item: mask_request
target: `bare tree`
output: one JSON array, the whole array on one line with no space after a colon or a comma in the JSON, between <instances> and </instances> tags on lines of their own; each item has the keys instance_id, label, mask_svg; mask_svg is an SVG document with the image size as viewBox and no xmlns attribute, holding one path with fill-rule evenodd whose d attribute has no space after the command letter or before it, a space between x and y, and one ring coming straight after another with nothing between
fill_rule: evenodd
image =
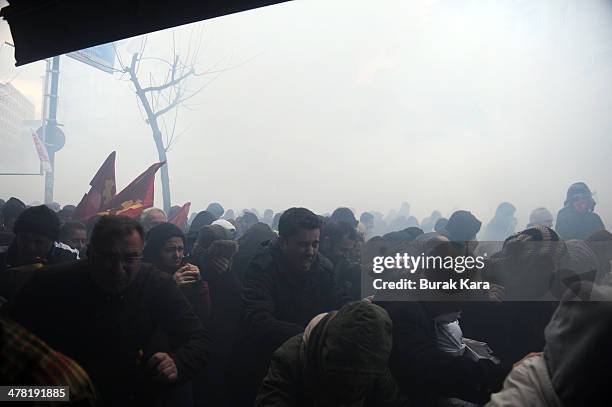
<instances>
[{"instance_id":1,"label":"bare tree","mask_svg":"<svg viewBox=\"0 0 612 407\"><path fill-rule=\"evenodd\" d=\"M167 153L181 134L176 134L178 112L180 107L190 107L186 102L198 94L228 68L219 70L210 70L198 72L196 68L200 50L201 41L200 39L196 47L192 47L193 32L190 38L185 57L181 57L177 51L173 34L173 61L162 58L145 56L146 36L143 41L139 52L133 54L129 65L124 65L117 53L117 57L122 69L122 77L126 75L134 86L139 105L143 108L146 122L150 126L160 161L167 161L161 169L162 192L164 209L167 213L171 206L171 198L169 168ZM148 84L144 83L143 76L139 74L139 69L142 62L148 60L163 64L167 67L164 78L158 83L155 79L155 75L150 71L148 75ZM207 75L213 75L195 89L190 89L190 82L193 78ZM168 126L165 116L170 116L169 113L173 113Z\"/></svg>"}]
</instances>

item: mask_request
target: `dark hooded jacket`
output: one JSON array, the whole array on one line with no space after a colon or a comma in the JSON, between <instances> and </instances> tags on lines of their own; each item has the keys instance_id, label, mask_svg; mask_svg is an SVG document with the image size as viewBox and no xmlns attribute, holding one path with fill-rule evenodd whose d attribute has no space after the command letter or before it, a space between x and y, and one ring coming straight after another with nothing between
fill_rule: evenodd
<instances>
[{"instance_id":1,"label":"dark hooded jacket","mask_svg":"<svg viewBox=\"0 0 612 407\"><path fill-rule=\"evenodd\" d=\"M329 313L324 317L306 334L298 334L287 341L274 353L267 374L262 383L255 405L259 407L289 407L330 406L345 405L365 407L371 406L380 407L405 405L398 388L389 371L388 362L392 346L392 323L386 311L379 306L365 302L354 302L343 307L340 311Z\"/></svg>"},{"instance_id":2,"label":"dark hooded jacket","mask_svg":"<svg viewBox=\"0 0 612 407\"><path fill-rule=\"evenodd\" d=\"M311 319L318 314L338 309L348 301L337 289L332 264L322 256L316 256L309 272L305 273L302 280L297 279L289 270L277 240L265 246L253 259L245 274L243 285L242 316L241 326L234 352L231 375L232 395L241 398L232 402L232 406L252 405L259 385L265 374L272 353L289 338L301 332Z\"/></svg>"},{"instance_id":3,"label":"dark hooded jacket","mask_svg":"<svg viewBox=\"0 0 612 407\"><path fill-rule=\"evenodd\" d=\"M584 240L596 232L606 228L598 214L594 213L595 202L592 197L592 193L586 184L582 182L577 183L572 184L568 190L564 206L558 213L555 229L563 240L577 239ZM583 213L576 212L572 206L576 199L580 199L585 197L589 203L587 211Z\"/></svg>"}]
</instances>

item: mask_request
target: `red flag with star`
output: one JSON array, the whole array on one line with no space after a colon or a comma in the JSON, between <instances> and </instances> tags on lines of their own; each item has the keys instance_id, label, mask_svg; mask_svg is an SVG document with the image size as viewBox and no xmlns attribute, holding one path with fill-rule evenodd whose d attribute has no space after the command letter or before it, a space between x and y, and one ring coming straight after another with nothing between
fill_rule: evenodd
<instances>
[{"instance_id":1,"label":"red flag with star","mask_svg":"<svg viewBox=\"0 0 612 407\"><path fill-rule=\"evenodd\" d=\"M133 218L139 217L143 210L153 206L154 200L154 193L155 175L158 169L165 164L165 161L151 165L146 171L141 174L111 200L104 205L98 214L103 215L108 215L108 214L125 216Z\"/></svg>"},{"instance_id":2,"label":"red flag with star","mask_svg":"<svg viewBox=\"0 0 612 407\"><path fill-rule=\"evenodd\" d=\"M91 188L89 192L85 194L72 215L72 219L84 222L97 214L105 204L111 200L116 195L115 170L115 159L116 153L114 150L106 159L93 178L90 183Z\"/></svg>"}]
</instances>

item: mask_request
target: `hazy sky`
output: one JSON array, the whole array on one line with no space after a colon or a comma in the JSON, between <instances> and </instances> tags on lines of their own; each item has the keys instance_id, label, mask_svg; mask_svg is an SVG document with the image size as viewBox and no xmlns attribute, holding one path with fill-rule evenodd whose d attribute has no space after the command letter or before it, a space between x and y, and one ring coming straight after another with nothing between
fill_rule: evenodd
<instances>
[{"instance_id":1,"label":"hazy sky","mask_svg":"<svg viewBox=\"0 0 612 407\"><path fill-rule=\"evenodd\" d=\"M179 110L177 130L184 133L169 153L173 204L191 201L193 209L202 209L211 201L219 201L227 208L272 208L277 210L298 204L323 213L339 206L386 211L407 200L419 219L438 208L445 215L455 209L470 209L487 222L502 200L516 204L521 225L534 207L546 206L555 213L562 204L568 184L584 179L597 194L598 210L606 222L612 222L612 187L610 183L612 140L612 3L604 0L477 1L461 0L382 1L298 0L147 35L146 55L167 58L171 55L173 32L180 52L186 54L189 35L201 38L202 49L197 66L202 70L230 67L192 101L192 108ZM110 151L117 150L117 179L119 190L158 158L149 128L143 119L131 84L68 58L61 58L59 119L67 136L66 147L57 154L55 200L63 204L77 202L88 189L88 182ZM0 81L12 81L40 110L44 64L39 62L15 69L11 47L0 46ZM0 177L0 197L18 196L29 202L43 200L43 183L41 177ZM37 170L36 156L28 139L17 149L0 148L0 171ZM117 46L125 63L142 39L121 41ZM163 67L153 64L141 66L140 75L161 77ZM193 78L190 86L195 89L212 77ZM2 42L11 38L5 21L1 24ZM161 206L161 186L158 182L155 201Z\"/></svg>"}]
</instances>

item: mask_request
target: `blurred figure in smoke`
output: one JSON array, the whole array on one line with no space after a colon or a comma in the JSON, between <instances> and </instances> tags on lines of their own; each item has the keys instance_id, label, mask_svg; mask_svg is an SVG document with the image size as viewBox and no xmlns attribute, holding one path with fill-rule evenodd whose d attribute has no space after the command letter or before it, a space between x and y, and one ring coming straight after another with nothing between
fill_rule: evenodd
<instances>
[{"instance_id":1,"label":"blurred figure in smoke","mask_svg":"<svg viewBox=\"0 0 612 407\"><path fill-rule=\"evenodd\" d=\"M344 222L350 225L351 227L356 228L358 223L352 210L346 207L339 207L331 214L331 219L338 221Z\"/></svg>"},{"instance_id":2,"label":"blurred figure in smoke","mask_svg":"<svg viewBox=\"0 0 612 407\"><path fill-rule=\"evenodd\" d=\"M223 219L228 220L233 220L235 219L235 215L233 209L228 209L224 214L222 217Z\"/></svg>"},{"instance_id":3,"label":"blurred figure in smoke","mask_svg":"<svg viewBox=\"0 0 612 407\"><path fill-rule=\"evenodd\" d=\"M527 229L534 227L537 225L544 226L549 228L553 228L553 216L551 212L547 208L543 207L540 207L535 209L530 213L529 218L529 222L527 226Z\"/></svg>"},{"instance_id":4,"label":"blurred figure in smoke","mask_svg":"<svg viewBox=\"0 0 612 407\"><path fill-rule=\"evenodd\" d=\"M79 251L80 258L85 258L88 241L86 226L78 221L70 221L63 224L60 229L60 241L66 244L72 248Z\"/></svg>"},{"instance_id":5,"label":"blurred figure in smoke","mask_svg":"<svg viewBox=\"0 0 612 407\"><path fill-rule=\"evenodd\" d=\"M242 236L254 225L259 222L258 218L254 213L250 212L246 212L239 218L238 227L238 236Z\"/></svg>"},{"instance_id":6,"label":"blurred figure in smoke","mask_svg":"<svg viewBox=\"0 0 612 407\"><path fill-rule=\"evenodd\" d=\"M289 339L274 353L268 372L259 391L255 406L260 407L300 407L323 406L399 407L406 405L389 370L388 363L392 346L392 322L386 311L379 306L365 302L355 302L345 306L339 310L318 315L307 326L305 332Z\"/></svg>"},{"instance_id":7,"label":"blurred figure in smoke","mask_svg":"<svg viewBox=\"0 0 612 407\"><path fill-rule=\"evenodd\" d=\"M274 212L271 210L273 209L265 209L263 217L262 222L265 223L270 226L272 223Z\"/></svg>"},{"instance_id":8,"label":"blurred figure in smoke","mask_svg":"<svg viewBox=\"0 0 612 407\"><path fill-rule=\"evenodd\" d=\"M435 211L432 211L431 215L423 219L420 225L420 227L423 231L424 233L428 233L434 231L434 227L437 221L441 218L441 213L437 210L433 210Z\"/></svg>"},{"instance_id":9,"label":"blurred figure in smoke","mask_svg":"<svg viewBox=\"0 0 612 407\"><path fill-rule=\"evenodd\" d=\"M402 202L399 210L397 213L398 216L403 216L407 218L410 216L410 205L409 203L404 201L405 202Z\"/></svg>"},{"instance_id":10,"label":"blurred figure in smoke","mask_svg":"<svg viewBox=\"0 0 612 407\"><path fill-rule=\"evenodd\" d=\"M434 232L446 235L446 226L448 222L448 218L440 217L436 222L434 226Z\"/></svg>"},{"instance_id":11,"label":"blurred figure in smoke","mask_svg":"<svg viewBox=\"0 0 612 407\"><path fill-rule=\"evenodd\" d=\"M212 214L215 218L215 220L221 218L225 211L223 207L219 203L216 202L210 203L206 209L206 211Z\"/></svg>"},{"instance_id":12,"label":"blurred figure in smoke","mask_svg":"<svg viewBox=\"0 0 612 407\"><path fill-rule=\"evenodd\" d=\"M477 254L482 255L495 253L502 249L503 242L506 238L514 233L517 221L514 215L517 209L510 203L504 202L499 205L493 218L487 225L478 246Z\"/></svg>"},{"instance_id":13,"label":"blurred figure in smoke","mask_svg":"<svg viewBox=\"0 0 612 407\"><path fill-rule=\"evenodd\" d=\"M487 225L481 240L493 242L500 242L504 240L509 236L515 232L516 224L517 222L514 216L516 209L510 202L504 202L499 205L493 218Z\"/></svg>"},{"instance_id":14,"label":"blurred figure in smoke","mask_svg":"<svg viewBox=\"0 0 612 407\"><path fill-rule=\"evenodd\" d=\"M594 233L605 228L601 218L594 212L595 202L592 197L592 193L588 187L584 182L578 182L571 185L568 189L564 206L559 212L557 216L556 230L563 240L576 239L584 240Z\"/></svg>"},{"instance_id":15,"label":"blurred figure in smoke","mask_svg":"<svg viewBox=\"0 0 612 407\"><path fill-rule=\"evenodd\" d=\"M143 211L140 218L140 221L143 227L145 234L146 235L150 229L157 225L162 223L167 222L167 217L165 213L162 209L156 208L148 208Z\"/></svg>"},{"instance_id":16,"label":"blurred figure in smoke","mask_svg":"<svg viewBox=\"0 0 612 407\"><path fill-rule=\"evenodd\" d=\"M371 213L367 212L363 212L360 216L358 227L359 231L363 236L366 241L373 236L374 224L374 217Z\"/></svg>"},{"instance_id":17,"label":"blurred figure in smoke","mask_svg":"<svg viewBox=\"0 0 612 407\"><path fill-rule=\"evenodd\" d=\"M72 216L76 208L74 205L65 205L58 213L59 218L61 223L64 223L72 220Z\"/></svg>"},{"instance_id":18,"label":"blurred figure in smoke","mask_svg":"<svg viewBox=\"0 0 612 407\"><path fill-rule=\"evenodd\" d=\"M5 251L12 241L14 237L13 229L15 221L21 213L26 209L26 205L19 199L12 197L2 206L2 224L0 227L0 253Z\"/></svg>"},{"instance_id":19,"label":"blurred figure in smoke","mask_svg":"<svg viewBox=\"0 0 612 407\"><path fill-rule=\"evenodd\" d=\"M239 249L234 259L233 270L236 276L242 281L244 274L252 259L263 247L263 245L277 238L276 233L267 225L261 222L254 225L242 236L238 239Z\"/></svg>"}]
</instances>

